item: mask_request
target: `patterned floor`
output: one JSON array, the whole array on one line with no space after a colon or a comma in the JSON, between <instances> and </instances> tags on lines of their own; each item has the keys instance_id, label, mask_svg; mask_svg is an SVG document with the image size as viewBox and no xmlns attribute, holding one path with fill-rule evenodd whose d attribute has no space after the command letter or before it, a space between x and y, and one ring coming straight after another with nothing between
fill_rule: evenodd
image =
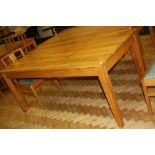
<instances>
[{"instance_id":1,"label":"patterned floor","mask_svg":"<svg viewBox=\"0 0 155 155\"><path fill-rule=\"evenodd\" d=\"M37 90L42 100L42 107L38 107L37 103L33 97L27 97L30 109L27 113L23 113L17 104L14 98L9 91L5 91L6 98L0 98L0 128L99 128L118 128L116 124L98 80L95 76L91 78L82 78L60 79L61 88L62 87L64 92L62 95L50 81L48 81L42 86L42 90ZM117 97L119 106L121 110L125 126L123 128L155 128L155 114L149 115L147 111L145 102L142 91L135 68L134 64L130 55L127 55L116 65L110 73L110 75ZM155 54L155 52L153 47L148 36L143 36L142 38L145 54L145 61L148 67ZM155 104L153 103L152 102L154 111L155 111ZM152 100L153 102L155 101L153 98Z\"/></svg>"}]
</instances>

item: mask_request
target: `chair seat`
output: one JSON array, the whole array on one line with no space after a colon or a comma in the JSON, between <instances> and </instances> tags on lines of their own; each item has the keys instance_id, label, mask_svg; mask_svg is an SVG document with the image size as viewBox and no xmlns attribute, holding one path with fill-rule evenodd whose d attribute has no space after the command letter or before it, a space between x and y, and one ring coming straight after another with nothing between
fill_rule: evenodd
<instances>
[{"instance_id":1,"label":"chair seat","mask_svg":"<svg viewBox=\"0 0 155 155\"><path fill-rule=\"evenodd\" d=\"M144 79L148 79L155 78L155 61L154 61L151 66L147 72L144 77Z\"/></svg>"},{"instance_id":2,"label":"chair seat","mask_svg":"<svg viewBox=\"0 0 155 155\"><path fill-rule=\"evenodd\" d=\"M31 85L35 83L38 79L32 78L28 79L20 79L18 82L22 84L29 85Z\"/></svg>"}]
</instances>

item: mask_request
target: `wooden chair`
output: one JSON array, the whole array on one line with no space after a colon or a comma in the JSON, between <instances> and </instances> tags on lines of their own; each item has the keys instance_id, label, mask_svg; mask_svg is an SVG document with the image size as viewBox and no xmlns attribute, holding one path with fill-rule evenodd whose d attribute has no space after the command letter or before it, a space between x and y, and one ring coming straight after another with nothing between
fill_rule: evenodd
<instances>
[{"instance_id":1,"label":"wooden chair","mask_svg":"<svg viewBox=\"0 0 155 155\"><path fill-rule=\"evenodd\" d=\"M33 49L37 48L35 47L37 46L35 41L34 38L27 38L29 39L21 40L17 40L13 42L11 41L12 42L5 40L6 47L7 46L11 52L12 51L13 51L18 48L21 48L25 54L26 54Z\"/></svg>"},{"instance_id":2,"label":"wooden chair","mask_svg":"<svg viewBox=\"0 0 155 155\"><path fill-rule=\"evenodd\" d=\"M10 49L12 51L18 48L23 48L21 49L25 52L23 53L26 53L32 49L30 48L36 48L36 44L34 38L29 38L27 39L25 34L26 30L27 29L21 29L23 30L19 30L13 34L9 36L4 38L3 40Z\"/></svg>"},{"instance_id":3,"label":"wooden chair","mask_svg":"<svg viewBox=\"0 0 155 155\"><path fill-rule=\"evenodd\" d=\"M4 38L4 41L8 43L14 42L17 41L21 41L19 40L23 41L26 40L26 37L24 33L13 33L15 34L11 34L10 36Z\"/></svg>"},{"instance_id":4,"label":"wooden chair","mask_svg":"<svg viewBox=\"0 0 155 155\"><path fill-rule=\"evenodd\" d=\"M154 61L149 69L141 80L141 82L145 98L147 104L147 108L150 114L151 114L153 113L151 104L150 99L150 97L155 96L155 92L150 91L149 88L151 87L155 87L155 61Z\"/></svg>"},{"instance_id":5,"label":"wooden chair","mask_svg":"<svg viewBox=\"0 0 155 155\"><path fill-rule=\"evenodd\" d=\"M36 90L44 81L44 79L35 79L29 78L31 79L15 79L13 80L16 86L24 93L34 96L39 104L40 106L41 104L41 102L36 92ZM25 55L21 48L14 50L13 52L7 55L1 59L1 63L2 63L4 67L8 66L12 64L17 61L23 57L25 57Z\"/></svg>"},{"instance_id":6,"label":"wooden chair","mask_svg":"<svg viewBox=\"0 0 155 155\"><path fill-rule=\"evenodd\" d=\"M13 80L15 84L22 92L27 94L30 95L34 96L39 104L40 106L41 104L41 102L38 95L37 94L36 90L45 80L43 79L27 78L25 79L15 79ZM18 49L17 49L5 56L1 59L1 62L4 67L6 67L12 64L17 61L23 57L25 57L25 55L21 48L20 48ZM62 94L62 91L60 87L59 82L58 83L57 79L52 79L56 86L60 91Z\"/></svg>"}]
</instances>

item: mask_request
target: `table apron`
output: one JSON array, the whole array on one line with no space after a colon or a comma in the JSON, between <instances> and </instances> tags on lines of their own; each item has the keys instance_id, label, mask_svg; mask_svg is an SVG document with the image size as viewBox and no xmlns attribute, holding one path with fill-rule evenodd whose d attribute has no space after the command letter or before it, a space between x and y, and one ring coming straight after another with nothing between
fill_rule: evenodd
<instances>
[{"instance_id":1,"label":"table apron","mask_svg":"<svg viewBox=\"0 0 155 155\"><path fill-rule=\"evenodd\" d=\"M107 71L108 71L122 58L128 51L132 46L132 45L134 42L134 40L133 35L125 41L122 45L122 46L118 48L114 55L111 56L107 61L105 65Z\"/></svg>"},{"instance_id":2,"label":"table apron","mask_svg":"<svg viewBox=\"0 0 155 155\"><path fill-rule=\"evenodd\" d=\"M10 72L3 73L6 77L10 79L23 78L46 78L63 77L75 77L92 76L98 76L98 70L100 67L100 66L98 67L87 68L79 69L67 69L59 70L61 69L57 70L48 70L36 71L32 71Z\"/></svg>"}]
</instances>

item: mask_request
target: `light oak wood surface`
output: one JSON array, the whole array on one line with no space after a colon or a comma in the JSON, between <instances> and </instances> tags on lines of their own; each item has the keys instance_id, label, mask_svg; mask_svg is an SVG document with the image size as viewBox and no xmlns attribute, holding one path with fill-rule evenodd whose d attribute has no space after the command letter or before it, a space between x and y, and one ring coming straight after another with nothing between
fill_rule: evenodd
<instances>
[{"instance_id":1,"label":"light oak wood surface","mask_svg":"<svg viewBox=\"0 0 155 155\"><path fill-rule=\"evenodd\" d=\"M12 91L14 91L14 95L18 98L18 102L21 102L21 97L12 85L11 78L40 78L63 77L88 76L97 76L99 79L106 96L115 119L118 126L121 128L124 126L123 119L120 112L115 93L113 89L111 81L108 72L130 49L132 49L132 53L137 70L140 78L144 75L146 69L142 57L141 48L136 29L130 29L130 27L121 27L75 27L64 31L60 33L54 37L48 40L39 46L30 54L3 70L1 72L8 85L12 87ZM19 104L22 104L23 111L27 111L26 100Z\"/></svg>"}]
</instances>

